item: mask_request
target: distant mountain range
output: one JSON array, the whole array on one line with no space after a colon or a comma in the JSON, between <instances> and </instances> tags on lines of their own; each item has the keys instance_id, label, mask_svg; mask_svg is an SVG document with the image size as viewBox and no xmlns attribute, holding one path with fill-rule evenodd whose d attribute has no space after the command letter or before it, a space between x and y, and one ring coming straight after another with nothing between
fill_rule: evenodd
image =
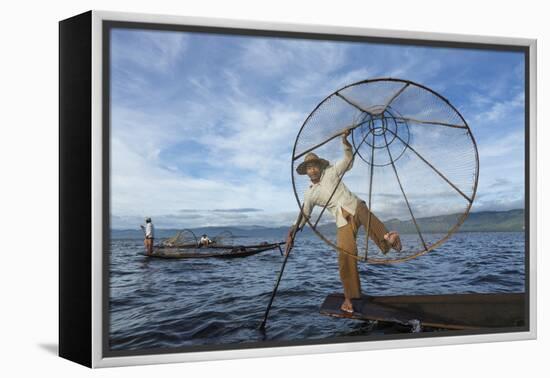
<instances>
[{"instance_id":1,"label":"distant mountain range","mask_svg":"<svg viewBox=\"0 0 550 378\"><path fill-rule=\"evenodd\" d=\"M523 231L525 216L523 208L506 211L487 211L470 213L457 232L506 232ZM191 229L198 237L205 233L212 237L229 230L235 237L254 237L284 240L289 227L237 226L227 226L225 227L208 227ZM460 214L453 214L421 218L417 219L418 226L423 233L433 233L446 232L457 223ZM416 233L416 227L412 221L401 221L397 219L391 219L384 222L388 230L396 230L402 233ZM142 238L144 233L139 229L133 230L112 230L112 239L133 239ZM174 235L180 230L176 229L156 229L156 238L166 238ZM331 234L335 233L335 223L318 226L321 233ZM304 233L313 233L309 227L305 227Z\"/></svg>"},{"instance_id":2,"label":"distant mountain range","mask_svg":"<svg viewBox=\"0 0 550 378\"><path fill-rule=\"evenodd\" d=\"M496 211L478 212L470 213L463 224L459 228L458 232L487 232L522 231L524 226L524 209L517 209L508 211ZM418 226L422 232L431 233L446 232L458 222L460 214L455 214L451 215L446 215L422 218L417 220ZM384 223L388 229L395 229L402 233L416 233L416 227L412 221L389 220Z\"/></svg>"}]
</instances>

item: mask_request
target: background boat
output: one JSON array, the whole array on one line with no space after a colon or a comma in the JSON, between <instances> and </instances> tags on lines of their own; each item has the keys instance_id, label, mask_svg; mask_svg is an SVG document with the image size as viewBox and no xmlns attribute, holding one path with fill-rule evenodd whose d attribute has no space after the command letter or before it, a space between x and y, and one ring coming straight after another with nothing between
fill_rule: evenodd
<instances>
[{"instance_id":1,"label":"background boat","mask_svg":"<svg viewBox=\"0 0 550 378\"><path fill-rule=\"evenodd\" d=\"M213 245L201 247L200 248L195 245L191 245L175 247L160 246L155 248L152 255L147 255L145 256L156 258L180 259L183 258L209 258L213 257L220 258L230 258L245 257L269 250L279 249L279 251L282 255L282 251L280 247L285 242L271 243L267 242L255 245Z\"/></svg>"}]
</instances>

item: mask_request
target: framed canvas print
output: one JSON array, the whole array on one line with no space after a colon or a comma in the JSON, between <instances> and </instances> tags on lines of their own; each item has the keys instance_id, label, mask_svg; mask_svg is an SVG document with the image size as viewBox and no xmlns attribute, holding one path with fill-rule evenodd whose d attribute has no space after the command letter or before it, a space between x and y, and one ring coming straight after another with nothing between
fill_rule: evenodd
<instances>
[{"instance_id":1,"label":"framed canvas print","mask_svg":"<svg viewBox=\"0 0 550 378\"><path fill-rule=\"evenodd\" d=\"M535 132L536 40L285 24L91 11L60 22L60 356L88 366L99 367L281 355L525 339L536 338L536 190Z\"/></svg>"}]
</instances>

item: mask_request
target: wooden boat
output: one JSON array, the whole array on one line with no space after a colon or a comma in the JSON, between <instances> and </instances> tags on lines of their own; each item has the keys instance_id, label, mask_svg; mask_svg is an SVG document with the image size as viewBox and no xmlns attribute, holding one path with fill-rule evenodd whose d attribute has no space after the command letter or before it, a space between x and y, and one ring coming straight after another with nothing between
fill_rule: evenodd
<instances>
[{"instance_id":1,"label":"wooden boat","mask_svg":"<svg viewBox=\"0 0 550 378\"><path fill-rule=\"evenodd\" d=\"M187 246L170 247L162 246L155 248L152 255L144 255L146 256L156 258L176 259L189 258L235 258L251 256L262 252L274 249L278 249L281 251L280 245L284 244L284 242L279 242L277 243L267 243L255 245L241 246L243 245L211 245L207 247L203 247L199 248L194 244Z\"/></svg>"},{"instance_id":2,"label":"wooden boat","mask_svg":"<svg viewBox=\"0 0 550 378\"><path fill-rule=\"evenodd\" d=\"M320 309L321 314L335 317L390 322L406 325L412 325L417 321L423 326L437 328L463 330L467 329L520 327L525 325L525 319L526 309L525 305L526 295L522 293L482 294L421 295L403 296L365 296L360 299L352 300L355 312L350 314L339 310L344 298L342 293L328 295Z\"/></svg>"}]
</instances>

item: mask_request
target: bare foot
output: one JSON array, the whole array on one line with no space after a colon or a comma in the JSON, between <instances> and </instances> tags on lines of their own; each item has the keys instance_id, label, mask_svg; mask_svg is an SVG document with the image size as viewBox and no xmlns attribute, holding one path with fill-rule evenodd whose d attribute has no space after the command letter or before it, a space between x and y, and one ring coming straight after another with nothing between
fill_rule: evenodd
<instances>
[{"instance_id":1,"label":"bare foot","mask_svg":"<svg viewBox=\"0 0 550 378\"><path fill-rule=\"evenodd\" d=\"M350 299L346 298L340 307L341 311L348 313L352 313L354 312L352 303Z\"/></svg>"},{"instance_id":2,"label":"bare foot","mask_svg":"<svg viewBox=\"0 0 550 378\"><path fill-rule=\"evenodd\" d=\"M384 235L384 239L388 241L391 247L395 250L399 252L402 250L402 246L400 238L399 233L395 231L391 231Z\"/></svg>"}]
</instances>

